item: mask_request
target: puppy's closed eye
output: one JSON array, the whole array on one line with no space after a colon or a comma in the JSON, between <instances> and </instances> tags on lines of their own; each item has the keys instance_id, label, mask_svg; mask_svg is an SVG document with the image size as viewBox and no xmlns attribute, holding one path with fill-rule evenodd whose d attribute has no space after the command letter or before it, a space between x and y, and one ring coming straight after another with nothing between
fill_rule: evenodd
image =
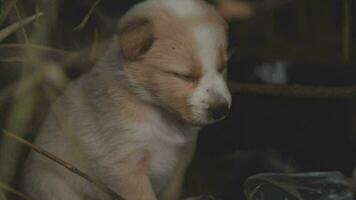
<instances>
[{"instance_id":1,"label":"puppy's closed eye","mask_svg":"<svg viewBox=\"0 0 356 200\"><path fill-rule=\"evenodd\" d=\"M175 72L168 72L168 73L177 78L187 82L197 82L199 78L200 77L195 76L197 75L191 74L186 74Z\"/></svg>"}]
</instances>

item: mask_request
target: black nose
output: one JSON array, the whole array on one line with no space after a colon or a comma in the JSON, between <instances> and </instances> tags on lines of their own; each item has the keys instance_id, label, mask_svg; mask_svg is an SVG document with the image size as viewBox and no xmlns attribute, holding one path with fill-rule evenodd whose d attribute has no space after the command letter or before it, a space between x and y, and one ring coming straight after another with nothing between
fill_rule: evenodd
<instances>
[{"instance_id":1,"label":"black nose","mask_svg":"<svg viewBox=\"0 0 356 200\"><path fill-rule=\"evenodd\" d=\"M218 120L223 118L227 116L229 112L230 108L229 110L229 105L227 104L221 104L223 105L216 106L209 108L209 112L211 117L215 120Z\"/></svg>"}]
</instances>

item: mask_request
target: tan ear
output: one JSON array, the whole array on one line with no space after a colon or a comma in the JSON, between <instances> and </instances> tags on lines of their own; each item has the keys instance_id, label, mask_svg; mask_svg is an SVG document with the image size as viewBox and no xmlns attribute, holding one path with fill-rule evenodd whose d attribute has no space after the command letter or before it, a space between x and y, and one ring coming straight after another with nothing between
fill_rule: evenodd
<instances>
[{"instance_id":1,"label":"tan ear","mask_svg":"<svg viewBox=\"0 0 356 200\"><path fill-rule=\"evenodd\" d=\"M118 35L119 44L121 52L124 57L129 60L135 60L144 54L152 47L154 40L154 28L152 22L147 19L143 18L136 18L125 23L119 28Z\"/></svg>"}]
</instances>

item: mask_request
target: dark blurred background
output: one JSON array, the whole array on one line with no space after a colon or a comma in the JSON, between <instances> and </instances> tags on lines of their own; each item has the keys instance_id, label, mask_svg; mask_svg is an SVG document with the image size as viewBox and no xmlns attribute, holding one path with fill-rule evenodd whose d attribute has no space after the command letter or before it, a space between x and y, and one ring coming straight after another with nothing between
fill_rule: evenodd
<instances>
[{"instance_id":1,"label":"dark blurred background","mask_svg":"<svg viewBox=\"0 0 356 200\"><path fill-rule=\"evenodd\" d=\"M352 177L356 159L355 102L351 100L338 100L326 98L304 98L252 95L242 95L234 93L232 110L228 118L222 122L204 129L200 136L197 153L187 176L185 191L186 196L201 194L212 194L222 199L244 200L243 184L247 177L260 172L284 172L339 171L348 177ZM0 127L11 131L29 140L33 139L51 101L60 94L67 83L89 69L105 50L118 20L138 0L103 0L99 1L63 0L2 0L0 4ZM356 11L356 4L351 0L210 0L229 24L230 59L228 65L228 79L232 82L287 85L300 84L307 86L356 86ZM21 163L29 150L16 143L0 136L0 181L16 188ZM8 26L39 12L43 12L43 16L37 16L24 26L20 26L7 35L4 31Z\"/></svg>"}]
</instances>

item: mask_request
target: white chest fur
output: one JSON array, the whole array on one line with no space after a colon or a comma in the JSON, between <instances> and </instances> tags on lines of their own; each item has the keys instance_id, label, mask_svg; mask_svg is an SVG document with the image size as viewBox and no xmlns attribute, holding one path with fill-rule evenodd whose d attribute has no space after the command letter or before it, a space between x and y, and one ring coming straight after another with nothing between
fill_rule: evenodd
<instances>
[{"instance_id":1,"label":"white chest fur","mask_svg":"<svg viewBox=\"0 0 356 200\"><path fill-rule=\"evenodd\" d=\"M150 178L154 187L155 193L159 193L168 182L174 173L175 170L179 162L180 154L180 149L178 148L166 147L158 146L160 147L151 147L150 150L152 157L150 164Z\"/></svg>"},{"instance_id":2,"label":"white chest fur","mask_svg":"<svg viewBox=\"0 0 356 200\"><path fill-rule=\"evenodd\" d=\"M143 149L149 153L150 157L148 165L149 167L149 175L154 187L155 192L159 192L168 182L174 173L179 162L182 157L182 151L186 145L192 142L196 137L196 129L184 127L181 125L167 121L157 114L151 114L143 122L135 124L131 129L136 134L140 134L137 138L137 149Z\"/></svg>"}]
</instances>

